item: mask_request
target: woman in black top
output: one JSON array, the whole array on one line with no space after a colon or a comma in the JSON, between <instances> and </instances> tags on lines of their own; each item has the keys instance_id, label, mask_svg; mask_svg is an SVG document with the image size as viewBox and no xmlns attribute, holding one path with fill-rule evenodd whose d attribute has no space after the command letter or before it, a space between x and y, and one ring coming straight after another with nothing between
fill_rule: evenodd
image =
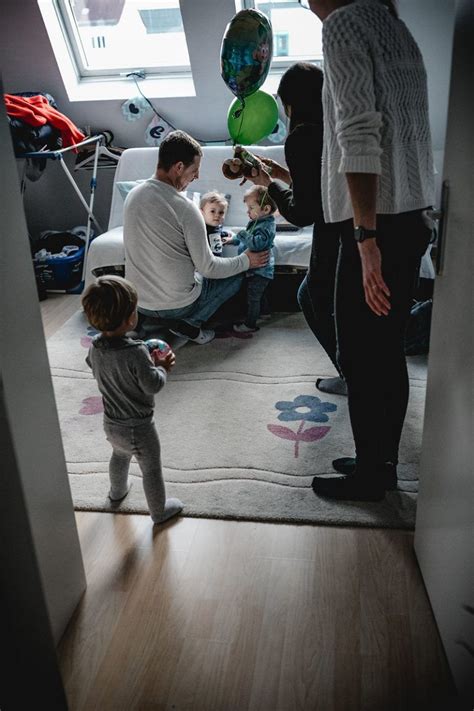
<instances>
[{"instance_id":1,"label":"woman in black top","mask_svg":"<svg viewBox=\"0 0 474 711\"><path fill-rule=\"evenodd\" d=\"M259 158L270 170L261 170L258 176L249 179L255 183L266 186L270 195L277 205L280 213L287 221L300 227L314 224L311 256L309 269L298 291L298 300L307 322L339 373L339 377L318 379L315 386L324 392L346 394L346 387L336 359L336 338L334 314L334 296L335 276L339 245L334 227L324 223L321 199L321 163L323 132L323 123L321 97L323 74L315 65L308 63L296 63L289 68L282 77L277 91L289 120L289 133L285 142L285 157L288 169L268 158ZM277 180L286 183L289 187L282 186Z\"/></svg>"}]
</instances>

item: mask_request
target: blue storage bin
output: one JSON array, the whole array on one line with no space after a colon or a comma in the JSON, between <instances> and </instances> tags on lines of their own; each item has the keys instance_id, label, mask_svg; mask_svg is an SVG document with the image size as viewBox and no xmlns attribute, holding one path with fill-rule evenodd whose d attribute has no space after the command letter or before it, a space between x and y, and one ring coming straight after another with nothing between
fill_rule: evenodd
<instances>
[{"instance_id":1,"label":"blue storage bin","mask_svg":"<svg viewBox=\"0 0 474 711\"><path fill-rule=\"evenodd\" d=\"M85 250L84 240L70 232L51 232L45 234L35 243L33 264L38 285L47 291L65 291L69 293L81 293L83 286L81 280ZM66 247L77 248L68 255Z\"/></svg>"}]
</instances>

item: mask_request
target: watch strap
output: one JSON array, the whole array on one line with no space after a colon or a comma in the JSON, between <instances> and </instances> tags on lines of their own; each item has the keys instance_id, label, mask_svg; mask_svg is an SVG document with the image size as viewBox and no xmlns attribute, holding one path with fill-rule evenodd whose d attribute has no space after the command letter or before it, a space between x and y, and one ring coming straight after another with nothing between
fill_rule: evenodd
<instances>
[{"instance_id":1,"label":"watch strap","mask_svg":"<svg viewBox=\"0 0 474 711\"><path fill-rule=\"evenodd\" d=\"M368 239L375 238L377 233L375 229L369 229L359 225L354 227L354 236L357 242L362 242Z\"/></svg>"}]
</instances>

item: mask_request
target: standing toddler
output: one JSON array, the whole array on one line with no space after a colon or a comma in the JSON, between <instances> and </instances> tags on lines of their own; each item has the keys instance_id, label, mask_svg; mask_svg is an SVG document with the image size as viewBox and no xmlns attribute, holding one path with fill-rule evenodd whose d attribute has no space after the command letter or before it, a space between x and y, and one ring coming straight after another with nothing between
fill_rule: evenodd
<instances>
[{"instance_id":1,"label":"standing toddler","mask_svg":"<svg viewBox=\"0 0 474 711\"><path fill-rule=\"evenodd\" d=\"M142 473L144 491L153 523L159 524L179 513L183 507L182 501L174 498L166 499L161 462L160 444L154 421L154 395L165 385L168 373L175 363L175 356L172 351L163 359L159 359L159 351L155 351L150 355L144 342L127 337L126 333L134 330L137 323L137 292L131 283L119 276L102 276L87 288L82 298L82 304L90 324L101 332L92 342L86 361L91 368L102 396L104 407L104 430L113 450L109 465L110 488L109 497L115 503L126 497L130 489L128 478L131 457L135 457Z\"/></svg>"},{"instance_id":2,"label":"standing toddler","mask_svg":"<svg viewBox=\"0 0 474 711\"><path fill-rule=\"evenodd\" d=\"M276 209L276 205L263 186L255 185L244 194L244 199L247 209L247 213L250 220L245 230L241 230L233 237L223 239L223 244L239 244L238 254L248 249L256 252L270 250L270 260L265 266L250 270L246 273L247 297L247 313L243 323L234 324L233 329L237 332L254 332L258 330L257 321L261 313L262 299L266 290L274 276L274 258L272 248L276 233L275 219L273 215Z\"/></svg>"}]
</instances>

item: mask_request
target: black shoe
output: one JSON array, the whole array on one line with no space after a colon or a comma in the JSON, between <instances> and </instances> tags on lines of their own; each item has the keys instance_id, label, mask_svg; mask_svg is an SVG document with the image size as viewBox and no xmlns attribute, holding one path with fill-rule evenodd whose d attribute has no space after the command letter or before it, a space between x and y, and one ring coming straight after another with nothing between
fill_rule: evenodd
<instances>
[{"instance_id":1,"label":"black shoe","mask_svg":"<svg viewBox=\"0 0 474 711\"><path fill-rule=\"evenodd\" d=\"M356 467L356 462L355 458L351 457L342 457L332 461L332 465L335 471L336 471L347 476L353 475Z\"/></svg>"},{"instance_id":2,"label":"black shoe","mask_svg":"<svg viewBox=\"0 0 474 711\"><path fill-rule=\"evenodd\" d=\"M385 462L381 467L381 475L385 485L385 489L390 491L397 489L397 472L396 465L390 462ZM354 475L356 467L356 462L355 458L347 457L344 457L333 460L332 465L335 470L336 471L349 477Z\"/></svg>"},{"instance_id":3,"label":"black shoe","mask_svg":"<svg viewBox=\"0 0 474 711\"><path fill-rule=\"evenodd\" d=\"M315 385L315 387L323 393L340 395L347 396L347 386L345 380L338 376L337 377L325 378L317 378Z\"/></svg>"},{"instance_id":4,"label":"black shoe","mask_svg":"<svg viewBox=\"0 0 474 711\"><path fill-rule=\"evenodd\" d=\"M317 495L326 498L343 500L378 502L383 500L385 496L385 489L381 482L373 478L369 479L356 474L357 475L346 477L330 477L315 476L312 483L312 488Z\"/></svg>"}]
</instances>

